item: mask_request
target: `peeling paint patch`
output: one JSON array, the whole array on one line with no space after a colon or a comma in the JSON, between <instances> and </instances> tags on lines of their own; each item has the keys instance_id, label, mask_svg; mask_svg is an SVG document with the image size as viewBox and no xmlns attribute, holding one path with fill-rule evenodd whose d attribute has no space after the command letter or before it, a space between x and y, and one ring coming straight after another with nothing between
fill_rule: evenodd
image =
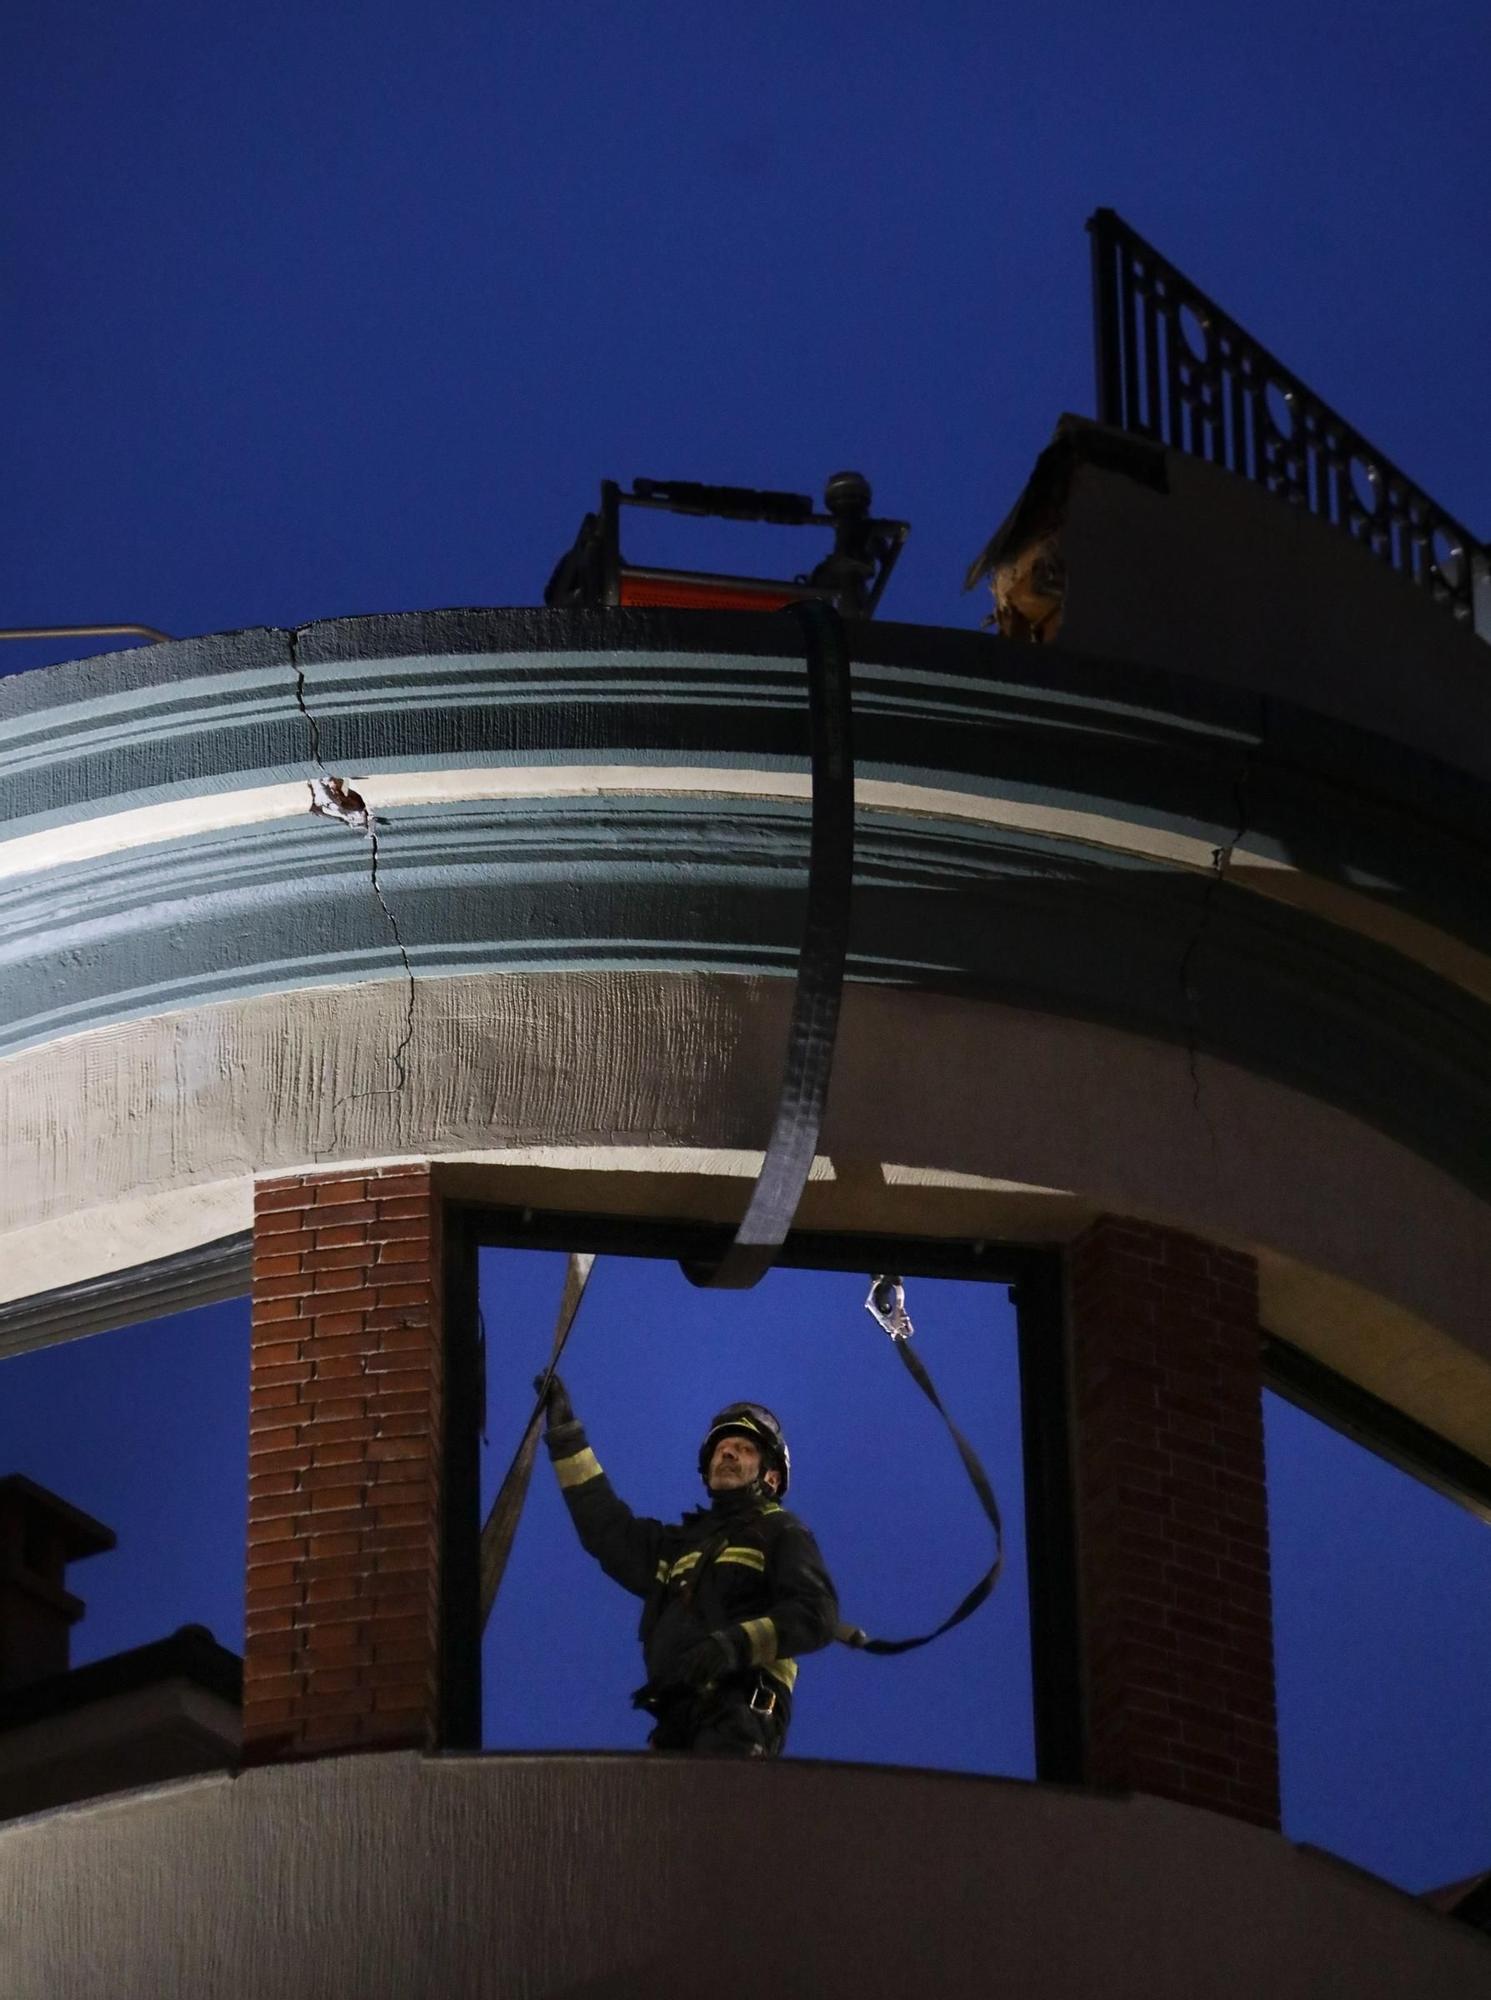
<instances>
[{"instance_id":1,"label":"peeling paint patch","mask_svg":"<svg viewBox=\"0 0 1491 2000\"><path fill-rule=\"evenodd\" d=\"M372 833L371 814L361 794L340 777L329 776L309 781L311 800L309 810L313 814L339 820L355 830Z\"/></svg>"}]
</instances>

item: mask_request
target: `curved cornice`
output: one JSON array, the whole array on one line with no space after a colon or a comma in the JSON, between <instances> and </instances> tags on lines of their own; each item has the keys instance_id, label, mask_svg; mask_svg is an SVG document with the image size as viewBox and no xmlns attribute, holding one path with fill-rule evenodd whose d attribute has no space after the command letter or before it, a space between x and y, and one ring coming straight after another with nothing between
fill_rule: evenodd
<instances>
[{"instance_id":1,"label":"curved cornice","mask_svg":"<svg viewBox=\"0 0 1491 2000\"><path fill-rule=\"evenodd\" d=\"M330 770L342 774L630 768L802 773L807 767L801 666L772 619L746 616L518 611L411 614L185 641L16 676L0 684L0 871L66 857L84 822L109 818L122 842L155 837L173 805L241 794L247 818L291 808L264 795ZM854 635L857 764L862 777L1034 809L1084 813L1209 844L1241 842L1250 857L1336 881L1461 932L1486 905L1482 881L1462 879L1491 843L1491 801L1484 786L1450 766L1297 708L1174 674L935 628L870 625ZM154 807L155 821L125 820Z\"/></svg>"},{"instance_id":2,"label":"curved cornice","mask_svg":"<svg viewBox=\"0 0 1491 2000\"><path fill-rule=\"evenodd\" d=\"M804 673L777 620L761 616L476 611L400 615L186 641L27 674L0 685L0 1055L155 1015L295 988L497 973L622 969L781 974L794 963L805 877L806 763ZM1122 1029L1235 1063L1350 1112L1481 1192L1491 1187L1484 1132L1491 1107L1491 800L1465 772L1291 705L1174 674L937 629L872 625L855 634L854 696L860 823L851 978L975 995ZM310 783L333 773L360 789L377 816L377 853L363 833L309 814Z\"/></svg>"}]
</instances>

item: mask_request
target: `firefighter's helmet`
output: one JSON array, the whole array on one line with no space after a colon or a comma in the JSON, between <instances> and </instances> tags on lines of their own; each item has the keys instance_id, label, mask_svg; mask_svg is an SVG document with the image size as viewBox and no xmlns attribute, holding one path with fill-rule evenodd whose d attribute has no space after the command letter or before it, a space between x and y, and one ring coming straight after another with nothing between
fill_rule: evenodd
<instances>
[{"instance_id":1,"label":"firefighter's helmet","mask_svg":"<svg viewBox=\"0 0 1491 2000\"><path fill-rule=\"evenodd\" d=\"M762 1454L763 1469L774 1469L779 1473L778 1501L786 1495L790 1479L790 1453L780 1425L774 1414L764 1406L754 1402L738 1402L725 1407L712 1420L700 1448L698 1461L700 1474L707 1487L709 1463L716 1446L725 1435L740 1435L756 1445Z\"/></svg>"}]
</instances>

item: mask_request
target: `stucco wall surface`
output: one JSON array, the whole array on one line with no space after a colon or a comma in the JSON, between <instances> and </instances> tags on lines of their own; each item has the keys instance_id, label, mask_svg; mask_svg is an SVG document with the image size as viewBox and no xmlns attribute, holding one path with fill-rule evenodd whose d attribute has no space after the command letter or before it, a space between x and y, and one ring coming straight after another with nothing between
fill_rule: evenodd
<instances>
[{"instance_id":1,"label":"stucco wall surface","mask_svg":"<svg viewBox=\"0 0 1491 2000\"><path fill-rule=\"evenodd\" d=\"M0 1829L0 1980L8 2000L191 2000L205 1994L299 2000L421 2000L426 1996L757 2000L762 1991L864 2000L1019 1993L1023 2000L1232 2000L1317 2000L1329 1993L1365 2000L1472 2000L1491 1993L1491 1943L1371 1878L1239 1822L1144 1797L1100 1797L1000 1780L805 1763L756 1766L626 1757L424 1759L405 1754L322 1761L194 1782Z\"/></svg>"},{"instance_id":2,"label":"stucco wall surface","mask_svg":"<svg viewBox=\"0 0 1491 2000\"><path fill-rule=\"evenodd\" d=\"M22 1302L64 1282L164 1259L248 1225L255 1174L430 1156L467 1162L464 1199L723 1220L738 1216L777 1088L790 994L787 981L613 971L542 978L420 980L411 988L386 982L271 996L73 1039L48 1052L33 1095L12 1097L0 1297ZM821 1170L806 1193L803 1227L1061 1241L1100 1209L1136 1214L1271 1255L1264 1293L1269 1326L1491 1459L1491 1221L1486 1204L1416 1153L1327 1105L1225 1063L1113 1029L951 995L854 985L846 995ZM66 1313L34 1322L0 1307L0 1349L67 1331Z\"/></svg>"}]
</instances>

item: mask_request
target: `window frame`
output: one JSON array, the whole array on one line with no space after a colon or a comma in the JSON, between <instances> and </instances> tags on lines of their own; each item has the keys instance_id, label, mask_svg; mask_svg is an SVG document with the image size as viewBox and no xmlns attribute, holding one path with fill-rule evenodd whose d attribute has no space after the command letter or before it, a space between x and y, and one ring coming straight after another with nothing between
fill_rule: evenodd
<instances>
[{"instance_id":1,"label":"window frame","mask_svg":"<svg viewBox=\"0 0 1491 2000\"><path fill-rule=\"evenodd\" d=\"M980 1280L1008 1286L1016 1317L1019 1370L1036 1772L1041 1782L1081 1783L1085 1760L1063 1249L994 1239L905 1237L874 1233L793 1230L775 1261L777 1268L897 1272L906 1277ZM686 1262L717 1256L724 1234L718 1226L670 1219L452 1201L445 1201L443 1235L446 1379L442 1637L442 1748L469 1751L481 1747L481 1629L479 1594L481 1370L478 1258L482 1249L529 1249Z\"/></svg>"}]
</instances>

